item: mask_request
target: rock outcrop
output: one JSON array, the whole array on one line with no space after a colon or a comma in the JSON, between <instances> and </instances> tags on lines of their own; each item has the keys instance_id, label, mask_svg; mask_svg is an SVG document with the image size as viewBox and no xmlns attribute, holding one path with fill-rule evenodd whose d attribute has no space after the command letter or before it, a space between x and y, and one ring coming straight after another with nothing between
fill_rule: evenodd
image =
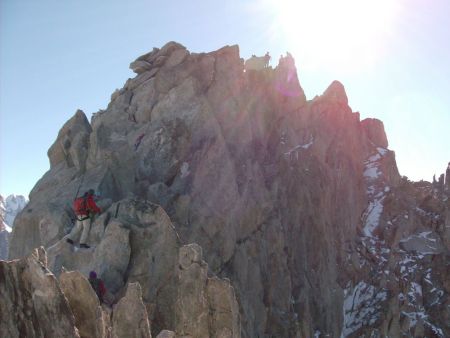
<instances>
[{"instance_id":1,"label":"rock outcrop","mask_svg":"<svg viewBox=\"0 0 450 338\"><path fill-rule=\"evenodd\" d=\"M212 278L207 278L208 270L208 265L202 259L202 248L196 244L191 244L181 247L179 254L179 268L178 275L179 281L178 294L176 304L176 319L177 325L176 332L182 337L196 337L200 338L213 337L240 337L240 322L238 305L233 290L228 280L221 280L216 277Z\"/></svg>"},{"instance_id":2,"label":"rock outcrop","mask_svg":"<svg viewBox=\"0 0 450 338\"><path fill-rule=\"evenodd\" d=\"M48 151L48 155L51 167L55 167L62 164L70 167L74 167L78 170L84 172L87 156L87 152L89 145L89 136L92 130L90 125L83 111L78 110L75 114L61 129L56 140Z\"/></svg>"},{"instance_id":3,"label":"rock outcrop","mask_svg":"<svg viewBox=\"0 0 450 338\"><path fill-rule=\"evenodd\" d=\"M448 323L449 313L445 306L449 301L448 291L444 288L449 275L448 262L448 233L445 228L446 218L449 209L448 196L435 194L435 190L429 182L411 183L405 177L397 187L390 187L382 180L383 168L374 178L370 178L372 183L368 191L371 201L364 220L365 229L375 231L365 231L349 245L347 261L350 268L345 270L354 278L347 285L345 293L343 335L352 337L373 335L393 337L446 337L449 329ZM370 164L381 160L372 158L368 163L373 168L377 167Z\"/></svg>"},{"instance_id":4,"label":"rock outcrop","mask_svg":"<svg viewBox=\"0 0 450 338\"><path fill-rule=\"evenodd\" d=\"M115 308L112 321L112 338L151 338L150 326L146 309L142 301L142 292L139 283L131 283L128 284L125 296L120 300Z\"/></svg>"},{"instance_id":5,"label":"rock outcrop","mask_svg":"<svg viewBox=\"0 0 450 338\"><path fill-rule=\"evenodd\" d=\"M0 261L0 337L28 337L80 337L75 325L75 320L67 300L60 288L57 280L46 267L46 257L44 249L36 249L29 257L10 262Z\"/></svg>"},{"instance_id":6,"label":"rock outcrop","mask_svg":"<svg viewBox=\"0 0 450 338\"><path fill-rule=\"evenodd\" d=\"M81 337L151 337L150 326L156 334L165 328L180 328L184 317L175 315L179 299L192 297L194 291L191 287L200 281L190 276L177 274L178 266L185 265L179 257L185 251L168 216L160 206L144 201L130 198L115 203L93 222L89 238L90 249L79 249L67 243L64 237L48 249L48 265L59 277L61 288L66 297L75 318L75 324ZM239 336L239 312L233 289L229 282L217 278L206 278L202 287L206 308L201 308L196 304L187 303L180 313L187 314L201 312L205 317L202 336L207 337L220 333L224 337ZM91 270L95 270L106 285L108 302L115 304L112 311L100 304L86 277ZM200 246L192 244L199 253L195 262L201 264L205 278L207 274L207 265L202 259ZM64 270L77 270L70 273Z\"/></svg>"},{"instance_id":7,"label":"rock outcrop","mask_svg":"<svg viewBox=\"0 0 450 338\"><path fill-rule=\"evenodd\" d=\"M362 121L362 126L364 131L367 135L368 139L377 147L386 148L388 147L388 142L387 137L384 130L384 126L381 121L376 119L369 118Z\"/></svg>"},{"instance_id":8,"label":"rock outcrop","mask_svg":"<svg viewBox=\"0 0 450 338\"><path fill-rule=\"evenodd\" d=\"M68 272L63 272L59 278L61 289L68 301L75 318L75 324L78 329L80 337L84 337L101 338L109 336L109 329L110 325L109 320L109 313L103 310L98 298L87 279L79 271L72 271Z\"/></svg>"},{"instance_id":9,"label":"rock outcrop","mask_svg":"<svg viewBox=\"0 0 450 338\"><path fill-rule=\"evenodd\" d=\"M444 268L448 257L448 192L403 180L397 169L394 152L389 149L382 122L374 119L360 120L359 114L350 108L344 86L336 81L321 95L308 102L299 83L294 60L286 57L277 67L246 71L237 46L227 46L211 53L191 53L182 45L172 42L138 58L129 66L137 75L113 93L108 107L94 114L90 123L80 110L63 127L49 151L50 169L32 190L26 210L18 216L12 233L9 258L23 257L41 244L48 249L50 269L59 275L63 267L87 274L90 269L97 270L117 302L125 293L126 284L139 282L153 335L167 329L182 335L262 337L356 336L373 334L397 336L449 335L447 273ZM88 242L90 250L76 250L62 240L70 227L73 216L70 205L77 192L90 188L97 190L105 203L103 214L94 220ZM406 274L413 254L416 274ZM433 243L437 244L429 252L423 249ZM427 291L433 297L431 302L424 295ZM239 309L240 327L237 321L236 307Z\"/></svg>"},{"instance_id":10,"label":"rock outcrop","mask_svg":"<svg viewBox=\"0 0 450 338\"><path fill-rule=\"evenodd\" d=\"M47 268L47 256L44 248L35 250L30 256L21 260L0 263L0 293L2 300L0 307L0 333L2 337L86 337L101 338L152 337L148 309L153 309L153 317L160 311L163 317L165 312L157 308L158 304L150 304L144 301L140 284L136 282L127 284L125 294L116 302L101 304L89 282L83 274L77 271L62 271L58 280ZM178 268L180 272L173 286L172 305L167 297L164 303L177 311L170 316L177 331L162 330L157 337L240 337L239 310L233 289L228 280L222 280L216 277L207 278L207 264L202 260L201 249L197 244L191 244L180 249L179 267L175 264L169 267L174 271ZM199 276L204 276L204 283L200 283ZM194 255L187 258L186 251ZM200 315L196 319L192 314ZM196 260L189 263L189 259Z\"/></svg>"}]
</instances>

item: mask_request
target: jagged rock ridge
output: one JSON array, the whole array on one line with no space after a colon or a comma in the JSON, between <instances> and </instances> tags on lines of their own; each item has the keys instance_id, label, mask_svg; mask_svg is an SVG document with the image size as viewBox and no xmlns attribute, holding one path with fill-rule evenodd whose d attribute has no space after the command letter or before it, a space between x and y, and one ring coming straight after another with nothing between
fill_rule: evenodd
<instances>
[{"instance_id":1,"label":"jagged rock ridge","mask_svg":"<svg viewBox=\"0 0 450 338\"><path fill-rule=\"evenodd\" d=\"M212 335L211 327L202 322L193 325L189 318L219 303L204 289L206 271L196 266L194 290L174 296L182 283L178 277L191 272L182 269L176 275L177 253L183 244L196 243L201 247L211 275L229 278L237 295L240 318L240 334L244 337L288 337L384 335L399 336L448 335L448 268L448 190L436 191L428 186L415 186L400 177L381 122L373 119L360 121L359 113L351 112L343 85L336 81L320 96L308 102L298 81L294 62L285 62L274 68L246 71L237 46L228 46L211 53L191 53L178 43L172 42L137 59L130 66L138 75L113 94L107 109L97 112L89 122L81 110L63 126L49 152L51 168L33 189L27 209L18 217L11 241L10 259L24 256L41 244L49 251L49 267L58 275L63 266L86 273L92 268L96 268L118 300L129 283L139 281L154 335L163 329L176 330L177 334ZM61 240L70 226L70 204L81 185L81 189L93 188L101 193L104 212L94 223L89 239L91 251L73 251ZM437 295L430 305L417 296L402 300L411 289L426 291L425 284L434 286L428 291ZM199 310L173 317L182 299L189 301L193 296ZM417 238L441 243L429 252L418 251ZM235 314L231 314L224 332L237 337ZM412 252L419 252L414 277L407 275ZM232 297L227 295L229 309L234 308ZM180 326L179 318L186 318L188 323Z\"/></svg>"},{"instance_id":2,"label":"jagged rock ridge","mask_svg":"<svg viewBox=\"0 0 450 338\"><path fill-rule=\"evenodd\" d=\"M69 272L63 271L59 277L59 282L48 269L47 254L42 247L37 249L27 258L8 262L0 261L0 294L2 298L0 305L0 336L5 337L46 337L133 338L152 338L147 308L143 303L140 282L128 283L125 294L112 308L100 302L86 278L78 271ZM228 281L215 278L206 278L207 265L202 259L201 248L194 244L180 248L178 286L174 296L177 300L175 324L180 337L240 337L239 314L234 292ZM175 333L164 329L156 338L175 337ZM197 292L192 292L192 285Z\"/></svg>"}]
</instances>

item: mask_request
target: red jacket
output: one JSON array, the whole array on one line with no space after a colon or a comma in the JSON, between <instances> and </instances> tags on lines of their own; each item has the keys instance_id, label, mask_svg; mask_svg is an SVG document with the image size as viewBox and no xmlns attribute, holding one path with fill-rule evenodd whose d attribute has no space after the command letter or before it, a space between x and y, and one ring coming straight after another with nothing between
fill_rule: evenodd
<instances>
[{"instance_id":1,"label":"red jacket","mask_svg":"<svg viewBox=\"0 0 450 338\"><path fill-rule=\"evenodd\" d=\"M101 209L97 206L93 198L93 195L89 195L86 197L80 197L75 200L73 208L77 216L82 216L87 215L91 212L96 213L100 213Z\"/></svg>"},{"instance_id":2,"label":"red jacket","mask_svg":"<svg viewBox=\"0 0 450 338\"><path fill-rule=\"evenodd\" d=\"M93 195L89 195L87 198L86 205L87 203L87 210L96 213L100 213L101 211L101 210L96 204L93 198Z\"/></svg>"},{"instance_id":3,"label":"red jacket","mask_svg":"<svg viewBox=\"0 0 450 338\"><path fill-rule=\"evenodd\" d=\"M106 293L106 288L103 281L101 280L100 279L99 287L99 291L101 295L102 298Z\"/></svg>"},{"instance_id":4,"label":"red jacket","mask_svg":"<svg viewBox=\"0 0 450 338\"><path fill-rule=\"evenodd\" d=\"M88 279L92 287L99 298L101 302L102 301L103 303L103 298L106 293L106 288L103 281L99 278L90 278Z\"/></svg>"}]
</instances>

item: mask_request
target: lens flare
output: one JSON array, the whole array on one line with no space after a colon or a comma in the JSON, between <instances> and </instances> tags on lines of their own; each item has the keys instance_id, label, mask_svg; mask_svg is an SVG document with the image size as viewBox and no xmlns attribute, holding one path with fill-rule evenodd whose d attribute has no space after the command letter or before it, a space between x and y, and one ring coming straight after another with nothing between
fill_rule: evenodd
<instances>
[{"instance_id":1,"label":"lens flare","mask_svg":"<svg viewBox=\"0 0 450 338\"><path fill-rule=\"evenodd\" d=\"M372 66L384 53L386 45L393 31L398 4L395 0L379 0L375 1L361 0L276 0L268 0L269 9L275 16L275 26L284 38L287 46L301 62L302 66L313 69L321 67L350 71Z\"/></svg>"}]
</instances>

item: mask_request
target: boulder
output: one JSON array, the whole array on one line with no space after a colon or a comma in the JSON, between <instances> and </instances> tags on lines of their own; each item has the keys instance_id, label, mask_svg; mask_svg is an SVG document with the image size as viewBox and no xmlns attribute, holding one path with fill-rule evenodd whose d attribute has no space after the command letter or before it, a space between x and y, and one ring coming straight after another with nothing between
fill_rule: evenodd
<instances>
[{"instance_id":1,"label":"boulder","mask_svg":"<svg viewBox=\"0 0 450 338\"><path fill-rule=\"evenodd\" d=\"M112 321L112 338L151 338L150 325L147 314L147 312L142 300L142 293L139 283L131 283L127 285L127 290L125 296L121 298L117 305L115 306Z\"/></svg>"},{"instance_id":2,"label":"boulder","mask_svg":"<svg viewBox=\"0 0 450 338\"><path fill-rule=\"evenodd\" d=\"M174 51L179 50L186 50L186 47L185 47L181 44L174 41L171 41L167 43L154 55L155 60L156 59L161 56L170 56ZM147 60L151 61L151 58Z\"/></svg>"},{"instance_id":3,"label":"boulder","mask_svg":"<svg viewBox=\"0 0 450 338\"><path fill-rule=\"evenodd\" d=\"M59 132L56 140L50 148L49 147L48 154L51 168L62 162L69 166L69 167L74 166L80 171L84 171L85 167L88 149L89 134L91 133L92 129L83 111L77 110L74 116L68 121L67 121Z\"/></svg>"},{"instance_id":4,"label":"boulder","mask_svg":"<svg viewBox=\"0 0 450 338\"><path fill-rule=\"evenodd\" d=\"M417 234L412 235L407 238L400 240L400 247L405 250L409 252L416 253L424 255L434 255L439 254L445 252L445 247L443 244L439 235L432 231L424 231Z\"/></svg>"},{"instance_id":5,"label":"boulder","mask_svg":"<svg viewBox=\"0 0 450 338\"><path fill-rule=\"evenodd\" d=\"M144 73L152 68L152 66L149 62L142 60L137 60L131 63L129 68L134 72L138 74Z\"/></svg>"},{"instance_id":6,"label":"boulder","mask_svg":"<svg viewBox=\"0 0 450 338\"><path fill-rule=\"evenodd\" d=\"M124 227L121 222L114 220L108 224L103 237L100 243L95 250L93 258L94 262L94 270L98 273L99 277L103 280L109 292L116 293L124 284L124 276L129 263L131 250L129 241L130 231Z\"/></svg>"},{"instance_id":7,"label":"boulder","mask_svg":"<svg viewBox=\"0 0 450 338\"><path fill-rule=\"evenodd\" d=\"M207 265L202 259L202 249L196 244L190 244L180 249L179 258L179 267L178 274L179 282L176 306L176 331L178 335L202 338L210 337L208 325L208 319L209 311L206 288L207 276Z\"/></svg>"},{"instance_id":8,"label":"boulder","mask_svg":"<svg viewBox=\"0 0 450 338\"><path fill-rule=\"evenodd\" d=\"M199 245L194 243L195 244L191 244L184 246L180 249L179 256L179 263L181 268L184 269L188 269L193 263L202 264L203 260L201 259L203 258L202 253L202 249Z\"/></svg>"},{"instance_id":9,"label":"boulder","mask_svg":"<svg viewBox=\"0 0 450 338\"><path fill-rule=\"evenodd\" d=\"M208 265L202 260L202 251L201 247L194 243L181 247L179 254L179 264L178 277L179 279L176 308L176 331L179 336L199 337L240 337L241 330L240 325L239 309L233 289L228 280L222 280L216 277L211 278L207 278Z\"/></svg>"},{"instance_id":10,"label":"boulder","mask_svg":"<svg viewBox=\"0 0 450 338\"><path fill-rule=\"evenodd\" d=\"M164 66L170 68L174 67L180 64L186 59L190 52L185 49L175 49L170 55L170 56Z\"/></svg>"},{"instance_id":11,"label":"boulder","mask_svg":"<svg viewBox=\"0 0 450 338\"><path fill-rule=\"evenodd\" d=\"M112 209L118 210L117 218L130 229L130 258L127 271L127 282L139 282L143 291L143 299L147 306L152 304L153 312L149 314L156 331L169 327L173 327L174 320L173 316L176 293L176 277L175 268L177 260L179 245L179 238L169 217L161 207L148 201L133 198L121 201L118 209L113 205Z\"/></svg>"},{"instance_id":12,"label":"boulder","mask_svg":"<svg viewBox=\"0 0 450 338\"><path fill-rule=\"evenodd\" d=\"M176 336L175 332L167 330L162 330L158 335L158 336L155 337L157 338L176 338Z\"/></svg>"},{"instance_id":13,"label":"boulder","mask_svg":"<svg viewBox=\"0 0 450 338\"><path fill-rule=\"evenodd\" d=\"M210 311L210 336L215 337L227 338L240 337L241 328L240 323L239 308L233 288L231 285L229 280L220 279L216 277L208 278L207 287L207 292Z\"/></svg>"},{"instance_id":14,"label":"boulder","mask_svg":"<svg viewBox=\"0 0 450 338\"><path fill-rule=\"evenodd\" d=\"M155 47L151 51L143 55L139 56L136 60L136 61L143 60L151 61L156 53L158 53L160 49Z\"/></svg>"},{"instance_id":15,"label":"boulder","mask_svg":"<svg viewBox=\"0 0 450 338\"><path fill-rule=\"evenodd\" d=\"M78 329L81 338L103 338L107 336L108 328L108 323L104 321L103 311L97 296L91 286L88 280L78 271L62 272L59 278L62 291L67 299L75 317L75 324Z\"/></svg>"},{"instance_id":16,"label":"boulder","mask_svg":"<svg viewBox=\"0 0 450 338\"><path fill-rule=\"evenodd\" d=\"M163 65L167 62L167 67L171 68L177 65L182 62L189 53L184 46L176 42L172 41L164 45L161 49L155 48L150 52L143 55L139 57L134 61L130 64L130 68L137 74L141 74L155 67L159 67Z\"/></svg>"}]
</instances>

